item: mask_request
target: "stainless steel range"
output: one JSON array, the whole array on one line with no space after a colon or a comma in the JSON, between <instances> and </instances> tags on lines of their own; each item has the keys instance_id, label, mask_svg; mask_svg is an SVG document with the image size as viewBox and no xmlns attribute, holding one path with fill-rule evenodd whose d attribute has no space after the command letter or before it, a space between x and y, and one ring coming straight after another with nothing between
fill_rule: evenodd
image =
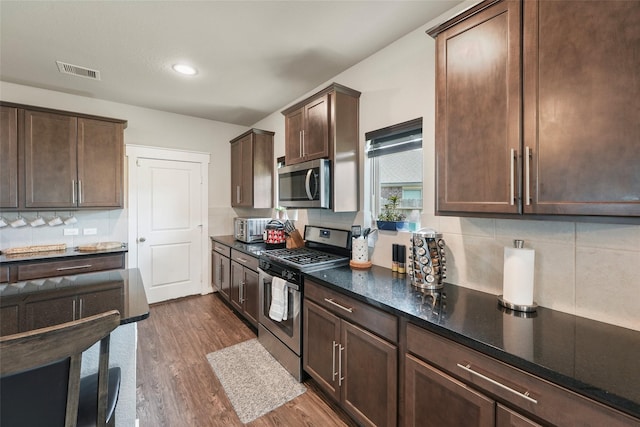
<instances>
[{"instance_id":1,"label":"stainless steel range","mask_svg":"<svg viewBox=\"0 0 640 427\"><path fill-rule=\"evenodd\" d=\"M351 231L312 226L305 226L305 247L293 249L276 249L264 251L259 258L260 286L260 304L258 338L261 343L298 381L302 381L302 347L301 343L303 310L302 304L304 289L304 273L348 264L350 257ZM273 280L278 278L283 280Z\"/></svg>"}]
</instances>

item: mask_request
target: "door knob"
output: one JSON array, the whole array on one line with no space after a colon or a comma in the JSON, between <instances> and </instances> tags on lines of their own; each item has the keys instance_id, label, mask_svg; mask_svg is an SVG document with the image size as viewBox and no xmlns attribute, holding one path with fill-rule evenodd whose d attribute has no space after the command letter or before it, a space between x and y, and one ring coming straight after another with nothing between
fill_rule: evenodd
<instances>
[{"instance_id":1,"label":"door knob","mask_svg":"<svg viewBox=\"0 0 640 427\"><path fill-rule=\"evenodd\" d=\"M146 238L144 237L140 237L138 240L139 243L142 243L146 241Z\"/></svg>"}]
</instances>

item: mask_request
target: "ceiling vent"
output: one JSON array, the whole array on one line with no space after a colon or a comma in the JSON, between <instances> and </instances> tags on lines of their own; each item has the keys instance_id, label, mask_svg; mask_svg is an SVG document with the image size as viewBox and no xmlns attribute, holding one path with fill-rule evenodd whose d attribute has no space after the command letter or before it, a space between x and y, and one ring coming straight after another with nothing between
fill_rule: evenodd
<instances>
[{"instance_id":1,"label":"ceiling vent","mask_svg":"<svg viewBox=\"0 0 640 427\"><path fill-rule=\"evenodd\" d=\"M95 80L100 80L100 71L91 69L88 68L70 64L59 61L56 61L59 71L62 73Z\"/></svg>"}]
</instances>

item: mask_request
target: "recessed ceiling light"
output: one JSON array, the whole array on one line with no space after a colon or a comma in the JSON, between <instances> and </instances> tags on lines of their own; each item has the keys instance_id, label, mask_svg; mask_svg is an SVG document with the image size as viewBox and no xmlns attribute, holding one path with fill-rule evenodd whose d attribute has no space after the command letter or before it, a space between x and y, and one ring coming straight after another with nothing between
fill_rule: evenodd
<instances>
[{"instance_id":1,"label":"recessed ceiling light","mask_svg":"<svg viewBox=\"0 0 640 427\"><path fill-rule=\"evenodd\" d=\"M197 70L193 67L185 64L174 64L172 67L173 70L181 74L192 76L197 74Z\"/></svg>"}]
</instances>

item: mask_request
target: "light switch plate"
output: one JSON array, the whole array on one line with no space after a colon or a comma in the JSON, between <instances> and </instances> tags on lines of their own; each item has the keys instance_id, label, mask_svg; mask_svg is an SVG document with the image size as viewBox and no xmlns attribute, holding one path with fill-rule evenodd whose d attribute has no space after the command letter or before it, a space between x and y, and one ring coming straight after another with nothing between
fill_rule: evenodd
<instances>
[{"instance_id":1,"label":"light switch plate","mask_svg":"<svg viewBox=\"0 0 640 427\"><path fill-rule=\"evenodd\" d=\"M63 234L64 236L68 236L79 235L79 229L77 228L64 228L63 230Z\"/></svg>"},{"instance_id":2,"label":"light switch plate","mask_svg":"<svg viewBox=\"0 0 640 427\"><path fill-rule=\"evenodd\" d=\"M83 230L83 234L86 235L96 235L97 233L97 228L86 228L84 229Z\"/></svg>"}]
</instances>

